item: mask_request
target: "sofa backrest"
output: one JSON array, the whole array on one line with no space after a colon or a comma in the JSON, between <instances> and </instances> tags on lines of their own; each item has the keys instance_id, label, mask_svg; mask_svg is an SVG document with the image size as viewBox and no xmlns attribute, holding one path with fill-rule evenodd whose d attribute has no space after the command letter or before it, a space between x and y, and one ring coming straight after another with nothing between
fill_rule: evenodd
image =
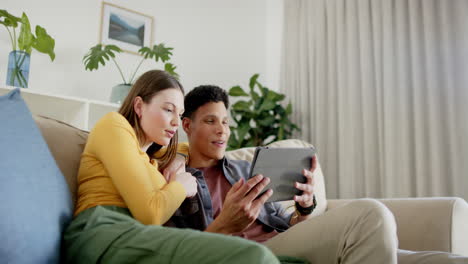
<instances>
[{"instance_id":1,"label":"sofa backrest","mask_svg":"<svg viewBox=\"0 0 468 264\"><path fill-rule=\"evenodd\" d=\"M41 131L54 157L68 184L74 204L76 200L77 186L77 175L81 156L89 133L62 122L52 119L36 115L35 120ZM315 179L315 193L318 205L312 215L321 215L326 209L327 205L324 179L320 164L319 165L314 175ZM227 157L233 159L241 159L251 161L256 148L245 148L227 152ZM311 147L312 145L304 141L293 139L275 142L269 145L271 147ZM284 205L288 206L292 204L291 202L285 202Z\"/></svg>"},{"instance_id":2,"label":"sofa backrest","mask_svg":"<svg viewBox=\"0 0 468 264\"><path fill-rule=\"evenodd\" d=\"M73 204L75 204L77 191L77 177L80 160L88 135L88 132L82 130L62 122L50 118L39 116L35 116L34 119L40 130L57 164L64 176L71 192Z\"/></svg>"}]
</instances>

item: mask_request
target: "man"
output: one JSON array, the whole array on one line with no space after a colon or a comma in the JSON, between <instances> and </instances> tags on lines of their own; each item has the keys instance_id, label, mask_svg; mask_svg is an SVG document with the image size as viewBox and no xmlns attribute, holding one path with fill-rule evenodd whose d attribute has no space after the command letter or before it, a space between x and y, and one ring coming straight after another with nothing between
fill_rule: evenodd
<instances>
[{"instance_id":1,"label":"man","mask_svg":"<svg viewBox=\"0 0 468 264\"><path fill-rule=\"evenodd\" d=\"M272 194L272 189L257 198L269 182L268 175L258 175L248 180L250 165L247 161L233 161L225 158L226 145L230 135L228 112L229 103L227 93L219 87L206 85L197 87L187 94L185 101L185 111L183 115L182 126L188 137L189 143L189 152L188 169L198 180L198 195L192 199L187 199L167 224L171 226L193 228L205 231L239 236L263 243L278 255L286 255L305 258L314 263L397 263L397 242L395 221L390 211L383 205L375 200L365 199L352 202L347 205L310 219L309 216L315 206L313 173L316 167L316 158L312 158L311 169L302 171L307 180L305 184L296 183L294 187L303 191L303 195L294 197L296 209L293 214L288 214L278 203L264 203Z\"/></svg>"}]
</instances>

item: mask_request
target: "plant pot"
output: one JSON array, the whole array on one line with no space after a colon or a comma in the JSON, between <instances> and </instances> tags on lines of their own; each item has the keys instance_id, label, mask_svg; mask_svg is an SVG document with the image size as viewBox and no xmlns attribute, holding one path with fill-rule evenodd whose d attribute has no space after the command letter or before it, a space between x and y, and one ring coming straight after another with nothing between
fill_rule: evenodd
<instances>
[{"instance_id":1,"label":"plant pot","mask_svg":"<svg viewBox=\"0 0 468 264\"><path fill-rule=\"evenodd\" d=\"M10 51L9 58L7 76L6 85L25 88L29 87L28 86L29 73L30 63L30 54L23 51L18 50Z\"/></svg>"},{"instance_id":2,"label":"plant pot","mask_svg":"<svg viewBox=\"0 0 468 264\"><path fill-rule=\"evenodd\" d=\"M124 100L129 92L132 86L133 85L127 84L121 84L114 86L112 89L110 100L113 103L121 104Z\"/></svg>"}]
</instances>

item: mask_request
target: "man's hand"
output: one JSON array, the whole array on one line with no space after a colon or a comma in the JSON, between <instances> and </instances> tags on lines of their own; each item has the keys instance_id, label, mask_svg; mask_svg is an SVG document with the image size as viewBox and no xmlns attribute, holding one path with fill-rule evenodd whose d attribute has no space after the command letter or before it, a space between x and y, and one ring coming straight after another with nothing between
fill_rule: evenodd
<instances>
[{"instance_id":1,"label":"man's hand","mask_svg":"<svg viewBox=\"0 0 468 264\"><path fill-rule=\"evenodd\" d=\"M274 192L270 189L264 193L258 198L257 197L269 182L269 178L264 178L263 175L257 175L244 183L243 179L239 180L229 191L226 196L221 213L208 227L205 231L218 233L231 234L243 231L254 222L257 218L263 205L266 201Z\"/></svg>"},{"instance_id":2,"label":"man's hand","mask_svg":"<svg viewBox=\"0 0 468 264\"><path fill-rule=\"evenodd\" d=\"M317 166L317 161L316 156L313 156L311 162L311 166L310 170L303 169L303 174L306 178L307 179L306 183L301 183L297 182L295 183L295 187L300 190L303 191L303 194L299 196L294 196L294 201L298 202L300 206L304 207L305 208L309 207L313 205L313 201L314 189L315 183L313 174Z\"/></svg>"}]
</instances>

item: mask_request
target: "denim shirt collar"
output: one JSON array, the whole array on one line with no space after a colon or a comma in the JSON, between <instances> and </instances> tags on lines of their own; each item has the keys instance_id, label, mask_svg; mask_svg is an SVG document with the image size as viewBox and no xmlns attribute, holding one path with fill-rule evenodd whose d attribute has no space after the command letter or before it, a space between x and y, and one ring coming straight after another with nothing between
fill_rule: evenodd
<instances>
[{"instance_id":1,"label":"denim shirt collar","mask_svg":"<svg viewBox=\"0 0 468 264\"><path fill-rule=\"evenodd\" d=\"M225 177L231 185L233 185L242 178L240 176L232 173L231 166L232 168L232 163L228 158L224 157L219 161L218 165L222 163L221 167L223 171L223 173ZM198 169L186 166L186 171L190 173L198 179L203 178L204 178L203 173Z\"/></svg>"}]
</instances>

